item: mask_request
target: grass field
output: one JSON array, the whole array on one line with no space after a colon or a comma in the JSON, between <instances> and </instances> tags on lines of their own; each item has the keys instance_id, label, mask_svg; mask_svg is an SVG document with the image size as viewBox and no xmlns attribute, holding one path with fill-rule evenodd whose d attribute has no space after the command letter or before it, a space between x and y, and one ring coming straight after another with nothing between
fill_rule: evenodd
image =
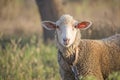
<instances>
[{"instance_id":1,"label":"grass field","mask_svg":"<svg viewBox=\"0 0 120 80\"><path fill-rule=\"evenodd\" d=\"M21 42L20 39L17 42L15 39L11 39L9 43L5 44L4 48L3 50L3 46L0 46L0 80L60 80L59 76L57 60L57 52L55 46L51 44L47 45L45 45L41 42L43 41L37 43L37 46L35 42L35 37L32 37L29 43L24 43L25 45L21 47L19 43ZM2 42L2 41L6 41L4 40L2 40L2 37L1 39L1 44Z\"/></svg>"},{"instance_id":2,"label":"grass field","mask_svg":"<svg viewBox=\"0 0 120 80\"><path fill-rule=\"evenodd\" d=\"M0 80L60 80L59 69L58 70L57 55L57 50L55 46L56 45L50 44L46 45L42 43L41 39L38 39L40 40L36 42L36 38L37 39L34 35L33 37L29 38L29 40L21 38L22 39L11 38L9 42L8 43L6 42L5 46L2 44L1 43L3 42L6 40L2 40L5 38L0 38L0 42L1 46L0 47ZM108 80L120 80L120 73L114 73L110 75ZM86 79L82 79L85 80L96 80L88 76L88 78ZM25 43L21 46L21 42Z\"/></svg>"}]
</instances>

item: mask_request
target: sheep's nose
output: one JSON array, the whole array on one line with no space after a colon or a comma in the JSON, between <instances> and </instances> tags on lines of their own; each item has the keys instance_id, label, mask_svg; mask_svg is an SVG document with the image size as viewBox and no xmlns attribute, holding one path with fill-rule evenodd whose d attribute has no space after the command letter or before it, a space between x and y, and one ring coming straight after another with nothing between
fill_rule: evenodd
<instances>
[{"instance_id":1,"label":"sheep's nose","mask_svg":"<svg viewBox=\"0 0 120 80\"><path fill-rule=\"evenodd\" d=\"M63 41L65 42L69 42L70 39L68 38L64 38Z\"/></svg>"},{"instance_id":2,"label":"sheep's nose","mask_svg":"<svg viewBox=\"0 0 120 80\"><path fill-rule=\"evenodd\" d=\"M69 45L68 44L70 40L69 38L64 38L63 40L65 45Z\"/></svg>"}]
</instances>

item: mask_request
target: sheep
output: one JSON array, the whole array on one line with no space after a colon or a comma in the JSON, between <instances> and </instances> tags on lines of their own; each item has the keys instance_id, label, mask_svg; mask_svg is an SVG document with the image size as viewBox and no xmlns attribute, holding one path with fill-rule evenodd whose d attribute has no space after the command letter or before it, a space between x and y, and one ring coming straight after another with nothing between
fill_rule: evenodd
<instances>
[{"instance_id":1,"label":"sheep","mask_svg":"<svg viewBox=\"0 0 120 80\"><path fill-rule=\"evenodd\" d=\"M60 19L55 22L49 21L44 21L42 22L42 26L48 30L55 30L55 40L57 45L58 51L58 60L60 73L62 80L79 80L77 79L76 78L76 74L83 77L83 78L89 76L93 76L98 80L105 80L111 72L116 71L120 71L120 34L117 34L107 38L99 40L83 39L81 39L81 35L80 31L89 28L92 24L92 22L90 21L84 21L78 22L77 20L73 19L73 17L68 14L66 14L62 16L61 15ZM74 64L74 68L73 66Z\"/></svg>"}]
</instances>

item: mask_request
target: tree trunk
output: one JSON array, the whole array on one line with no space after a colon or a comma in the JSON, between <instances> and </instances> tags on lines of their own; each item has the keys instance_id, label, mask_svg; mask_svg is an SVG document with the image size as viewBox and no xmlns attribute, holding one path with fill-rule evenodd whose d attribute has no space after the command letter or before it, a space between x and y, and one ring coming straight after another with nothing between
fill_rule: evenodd
<instances>
[{"instance_id":1,"label":"tree trunk","mask_svg":"<svg viewBox=\"0 0 120 80\"><path fill-rule=\"evenodd\" d=\"M62 7L62 3L61 0L36 0L37 6L38 6L42 21L47 20L54 21L55 22L61 15L61 13L62 15L64 11ZM51 42L54 38L54 31L49 31L43 28L43 33L44 41L45 43L49 41L50 40Z\"/></svg>"}]
</instances>

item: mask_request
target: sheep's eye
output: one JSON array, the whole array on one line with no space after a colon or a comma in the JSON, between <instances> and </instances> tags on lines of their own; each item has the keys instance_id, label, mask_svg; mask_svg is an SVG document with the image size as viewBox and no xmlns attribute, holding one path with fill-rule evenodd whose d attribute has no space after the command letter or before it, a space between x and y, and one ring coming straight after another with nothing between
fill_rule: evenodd
<instances>
[{"instance_id":1,"label":"sheep's eye","mask_svg":"<svg viewBox=\"0 0 120 80\"><path fill-rule=\"evenodd\" d=\"M59 26L56 26L57 29L59 29Z\"/></svg>"},{"instance_id":2,"label":"sheep's eye","mask_svg":"<svg viewBox=\"0 0 120 80\"><path fill-rule=\"evenodd\" d=\"M75 25L74 28L77 28L77 25Z\"/></svg>"},{"instance_id":3,"label":"sheep's eye","mask_svg":"<svg viewBox=\"0 0 120 80\"><path fill-rule=\"evenodd\" d=\"M56 29L60 31L60 27L58 26L56 26Z\"/></svg>"}]
</instances>

